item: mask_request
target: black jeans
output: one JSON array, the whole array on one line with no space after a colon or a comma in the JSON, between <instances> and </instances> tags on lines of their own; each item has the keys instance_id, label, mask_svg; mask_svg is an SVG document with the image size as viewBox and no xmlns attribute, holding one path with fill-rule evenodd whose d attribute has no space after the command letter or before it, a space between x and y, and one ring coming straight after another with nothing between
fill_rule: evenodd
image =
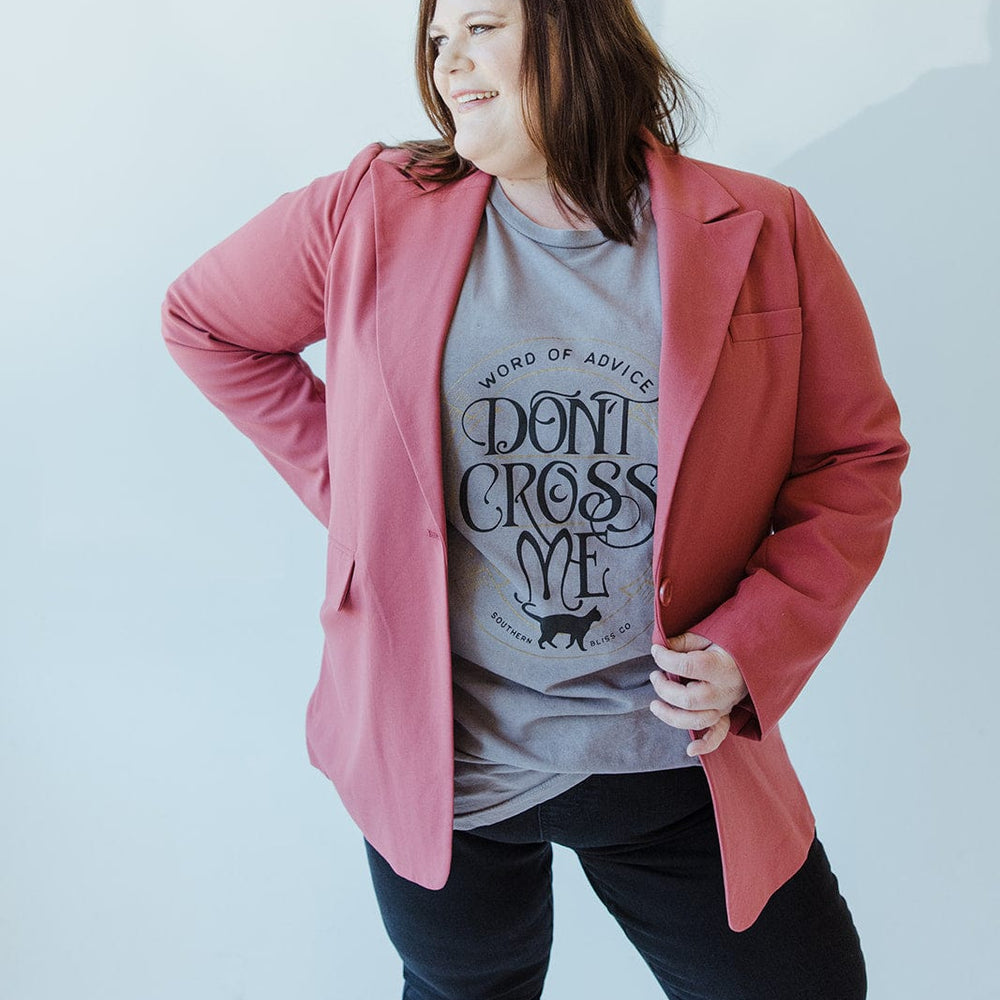
<instances>
[{"instance_id":1,"label":"black jeans","mask_svg":"<svg viewBox=\"0 0 1000 1000\"><path fill-rule=\"evenodd\" d=\"M552 937L551 842L574 849L592 887L634 944L671 1000L861 1000L866 994L865 969L858 936L820 842L815 840L803 868L770 899L759 919L746 932L734 933L727 924L719 849L707 783L700 766L667 771L624 775L595 775L553 799L505 821L472 831L455 833L451 874L442 890L428 890L398 876L369 844L369 862L383 921L404 965L404 1000L537 1000L541 993Z\"/></svg>"}]
</instances>

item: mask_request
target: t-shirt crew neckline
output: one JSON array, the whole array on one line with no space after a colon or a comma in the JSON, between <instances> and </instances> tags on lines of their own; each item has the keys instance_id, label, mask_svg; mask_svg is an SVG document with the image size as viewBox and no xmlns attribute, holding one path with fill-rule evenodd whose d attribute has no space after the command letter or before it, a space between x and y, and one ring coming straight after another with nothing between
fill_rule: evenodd
<instances>
[{"instance_id":1,"label":"t-shirt crew neckline","mask_svg":"<svg viewBox=\"0 0 1000 1000\"><path fill-rule=\"evenodd\" d=\"M566 248L588 248L611 242L599 229L556 229L542 226L534 222L512 203L502 188L498 180L494 179L489 198L490 205L497 211L505 223L518 232L538 243L546 246ZM648 205L648 192L644 183L636 215L637 220Z\"/></svg>"}]
</instances>

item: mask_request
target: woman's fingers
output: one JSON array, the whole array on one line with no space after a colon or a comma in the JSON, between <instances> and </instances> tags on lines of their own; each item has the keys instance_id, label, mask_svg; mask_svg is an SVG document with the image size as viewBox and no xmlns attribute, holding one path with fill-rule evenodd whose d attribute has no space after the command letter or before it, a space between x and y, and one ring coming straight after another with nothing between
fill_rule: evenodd
<instances>
[{"instance_id":1,"label":"woman's fingers","mask_svg":"<svg viewBox=\"0 0 1000 1000\"><path fill-rule=\"evenodd\" d=\"M698 756L713 752L723 741L730 730L730 716L714 710L703 712L688 712L677 709L662 701L657 700L650 704L650 711L663 722L675 728L692 730L698 733L697 738L690 743L686 749L688 756Z\"/></svg>"},{"instance_id":2,"label":"woman's fingers","mask_svg":"<svg viewBox=\"0 0 1000 1000\"><path fill-rule=\"evenodd\" d=\"M723 713L715 709L700 711L691 711L680 709L662 700L656 700L650 703L650 711L666 724L678 729L699 730L706 729L717 723L721 718Z\"/></svg>"},{"instance_id":3,"label":"woman's fingers","mask_svg":"<svg viewBox=\"0 0 1000 1000\"><path fill-rule=\"evenodd\" d=\"M712 645L702 648L694 648L683 652L654 644L651 651L654 660L660 669L679 678L689 680L704 680L717 685L723 686L742 680L735 662L729 654L719 646Z\"/></svg>"},{"instance_id":4,"label":"woman's fingers","mask_svg":"<svg viewBox=\"0 0 1000 1000\"><path fill-rule=\"evenodd\" d=\"M689 756L700 756L712 752L722 744L730 729L730 715L724 715L711 727L699 734L697 738L688 745L686 751Z\"/></svg>"},{"instance_id":5,"label":"woman's fingers","mask_svg":"<svg viewBox=\"0 0 1000 1000\"><path fill-rule=\"evenodd\" d=\"M663 722L673 727L696 731L698 735L688 747L686 752L691 756L702 755L717 750L729 732L731 708L746 696L747 689L734 658L725 650L692 632L667 639L667 646L653 645L652 654L658 668L650 674L650 681L658 698L650 704L650 710Z\"/></svg>"},{"instance_id":6,"label":"woman's fingers","mask_svg":"<svg viewBox=\"0 0 1000 1000\"><path fill-rule=\"evenodd\" d=\"M676 652L685 653L707 649L711 644L711 640L695 633L686 632L679 635L665 638L666 649Z\"/></svg>"},{"instance_id":7,"label":"woman's fingers","mask_svg":"<svg viewBox=\"0 0 1000 1000\"><path fill-rule=\"evenodd\" d=\"M690 711L703 711L713 709L728 710L730 706L726 704L722 692L711 684L703 681L692 681L684 683L672 679L660 670L650 673L650 681L658 697L674 707Z\"/></svg>"},{"instance_id":8,"label":"woman's fingers","mask_svg":"<svg viewBox=\"0 0 1000 1000\"><path fill-rule=\"evenodd\" d=\"M663 673L667 683L674 686L657 689L661 697L675 705L699 709L720 708L724 714L747 695L747 688L735 660L726 650L714 643L702 648L689 648L708 641L699 636L687 634L667 640L669 644L684 644L690 651L682 652L655 644L651 650L654 661ZM692 688L687 696L680 694L683 688Z\"/></svg>"}]
</instances>

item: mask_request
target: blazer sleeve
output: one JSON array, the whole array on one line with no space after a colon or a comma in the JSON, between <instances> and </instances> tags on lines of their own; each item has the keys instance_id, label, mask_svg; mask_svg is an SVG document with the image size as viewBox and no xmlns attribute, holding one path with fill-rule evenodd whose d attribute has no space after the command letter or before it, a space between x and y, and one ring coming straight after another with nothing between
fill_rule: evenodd
<instances>
[{"instance_id":1,"label":"blazer sleeve","mask_svg":"<svg viewBox=\"0 0 1000 1000\"><path fill-rule=\"evenodd\" d=\"M333 246L350 201L381 146L375 143L361 152L346 170L319 179L297 191L285 194L220 244L208 251L170 285L162 307L162 330L169 352L204 395L247 435L320 521L329 522L330 498L324 385L299 354L305 347L324 336L326 277Z\"/></svg>"},{"instance_id":2,"label":"blazer sleeve","mask_svg":"<svg viewBox=\"0 0 1000 1000\"><path fill-rule=\"evenodd\" d=\"M756 550L734 595L690 630L720 645L736 659L750 694L731 714L732 733L759 740L775 726L834 641L882 561L900 499L900 477L908 457L908 445L900 433L899 413L881 370L870 325L855 286L822 227L799 192L791 188L794 216L794 250L803 326L799 388L792 465L775 501L771 532Z\"/></svg>"}]
</instances>

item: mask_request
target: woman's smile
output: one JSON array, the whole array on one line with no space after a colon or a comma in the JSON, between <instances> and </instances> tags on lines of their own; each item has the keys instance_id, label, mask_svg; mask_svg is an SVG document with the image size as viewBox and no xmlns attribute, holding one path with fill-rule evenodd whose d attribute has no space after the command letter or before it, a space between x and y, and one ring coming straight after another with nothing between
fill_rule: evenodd
<instances>
[{"instance_id":1,"label":"woman's smile","mask_svg":"<svg viewBox=\"0 0 1000 1000\"><path fill-rule=\"evenodd\" d=\"M477 104L480 105L491 100L499 95L499 91L459 91L451 96L458 103L460 112L473 109L470 107Z\"/></svg>"}]
</instances>

